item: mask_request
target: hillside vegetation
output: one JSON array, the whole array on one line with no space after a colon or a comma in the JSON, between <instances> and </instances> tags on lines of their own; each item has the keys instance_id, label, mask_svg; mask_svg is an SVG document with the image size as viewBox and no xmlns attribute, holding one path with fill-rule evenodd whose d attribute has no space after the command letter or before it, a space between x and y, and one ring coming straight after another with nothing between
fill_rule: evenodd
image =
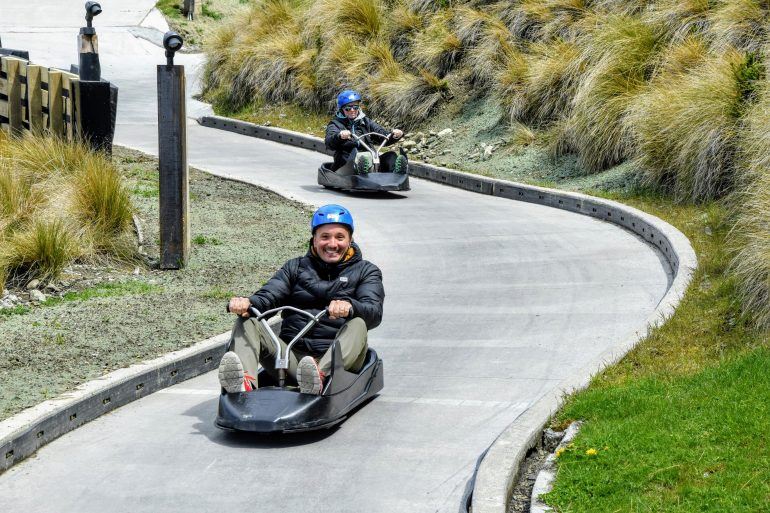
<instances>
[{"instance_id":1,"label":"hillside vegetation","mask_svg":"<svg viewBox=\"0 0 770 513\"><path fill-rule=\"evenodd\" d=\"M600 173L623 162L630 165L639 179L681 203L731 199L733 271L739 279L743 308L762 328L770 327L770 200L768 151L770 143L770 90L766 74L770 4L767 0L662 0L658 1L582 0L521 0L512 2L395 0L257 0L248 13L222 26L207 44L208 62L205 84L207 98L228 113L270 104L291 103L312 112L331 112L333 99L343 87L360 89L372 111L395 125L418 129L452 102L490 98L505 109L503 123L514 135L510 140L532 142L555 156L574 154L585 174Z\"/></svg>"}]
</instances>

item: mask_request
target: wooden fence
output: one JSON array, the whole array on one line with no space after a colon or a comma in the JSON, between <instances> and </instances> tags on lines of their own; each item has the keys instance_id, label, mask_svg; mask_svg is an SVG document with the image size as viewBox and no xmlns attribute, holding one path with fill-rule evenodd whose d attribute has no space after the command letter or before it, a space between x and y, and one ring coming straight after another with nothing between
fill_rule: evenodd
<instances>
[{"instance_id":1,"label":"wooden fence","mask_svg":"<svg viewBox=\"0 0 770 513\"><path fill-rule=\"evenodd\" d=\"M71 140L80 137L83 131L79 116L79 76L68 72L32 64L25 60L13 57L0 57L0 129L17 133L26 130L34 132L47 132Z\"/></svg>"}]
</instances>

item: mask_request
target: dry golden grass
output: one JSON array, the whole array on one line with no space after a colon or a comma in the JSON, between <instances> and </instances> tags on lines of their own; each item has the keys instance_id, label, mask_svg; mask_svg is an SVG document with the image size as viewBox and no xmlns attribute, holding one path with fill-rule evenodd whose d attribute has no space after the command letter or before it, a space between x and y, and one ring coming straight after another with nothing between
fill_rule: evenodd
<instances>
[{"instance_id":1,"label":"dry golden grass","mask_svg":"<svg viewBox=\"0 0 770 513\"><path fill-rule=\"evenodd\" d=\"M464 62L470 69L471 78L476 86L484 88L495 85L504 74L502 69L520 57L521 53L514 42L512 36L503 22L496 17L468 9L458 15L458 32L462 40L466 41L467 50Z\"/></svg>"},{"instance_id":2,"label":"dry golden grass","mask_svg":"<svg viewBox=\"0 0 770 513\"><path fill-rule=\"evenodd\" d=\"M100 258L106 254L108 258L134 258L136 253L132 222L132 208L128 193L115 166L104 155L92 152L83 145L71 144L49 137L34 137L27 134L19 140L0 136L0 238L3 242L0 252L0 274L6 279L17 280L22 283L29 278L54 279L74 258Z\"/></svg>"},{"instance_id":3,"label":"dry golden grass","mask_svg":"<svg viewBox=\"0 0 770 513\"><path fill-rule=\"evenodd\" d=\"M431 16L425 28L415 32L412 39L411 50L411 63L419 69L424 69L435 75L443 76L451 70L459 56L462 48L462 43L460 39L452 30L451 24L453 16L451 11L445 10L436 13Z\"/></svg>"},{"instance_id":4,"label":"dry golden grass","mask_svg":"<svg viewBox=\"0 0 770 513\"><path fill-rule=\"evenodd\" d=\"M735 196L732 202L736 223L731 233L730 244L733 251L732 269L739 279L743 307L744 311L756 320L760 327L766 329L770 327L770 86L765 80L759 100L747 114L745 126L740 135L741 159Z\"/></svg>"},{"instance_id":5,"label":"dry golden grass","mask_svg":"<svg viewBox=\"0 0 770 513\"><path fill-rule=\"evenodd\" d=\"M646 14L646 18L652 23L662 27L667 33L670 39L677 41L683 40L689 36L703 33L708 25L707 15L713 0L662 0L655 3L650 11Z\"/></svg>"},{"instance_id":6,"label":"dry golden grass","mask_svg":"<svg viewBox=\"0 0 770 513\"><path fill-rule=\"evenodd\" d=\"M767 10L770 6L766 0L719 0L716 5L709 13L708 18L710 25L708 32L711 40L711 46L718 52L724 51L732 47L747 51L756 52L760 50L767 31L767 26L770 21L770 14Z\"/></svg>"},{"instance_id":7,"label":"dry golden grass","mask_svg":"<svg viewBox=\"0 0 770 513\"><path fill-rule=\"evenodd\" d=\"M584 62L581 58L580 49L573 43L558 39L547 43L536 43L531 45L524 74L520 100L516 103L516 110L512 112L512 117L518 121L536 126L541 126L558 118L569 115L572 99L575 95L578 83L583 73Z\"/></svg>"},{"instance_id":8,"label":"dry golden grass","mask_svg":"<svg viewBox=\"0 0 770 513\"><path fill-rule=\"evenodd\" d=\"M734 174L736 146L742 91L735 72L746 64L746 57L734 49L719 56L708 58L699 67L680 73L665 73L657 76L648 90L634 101L628 123L635 136L638 159L650 179L669 189L678 200L701 201L721 197L729 190Z\"/></svg>"},{"instance_id":9,"label":"dry golden grass","mask_svg":"<svg viewBox=\"0 0 770 513\"><path fill-rule=\"evenodd\" d=\"M420 73L416 75L405 71L399 70L386 77L379 78L368 85L370 97L370 102L375 111L381 112L384 116L393 121L395 125L407 127L413 126L420 121L424 120L442 98L447 89L447 82L426 71Z\"/></svg>"},{"instance_id":10,"label":"dry golden grass","mask_svg":"<svg viewBox=\"0 0 770 513\"><path fill-rule=\"evenodd\" d=\"M572 105L572 114L568 121L570 145L577 150L582 165L589 171L599 171L620 163L633 153L633 142L624 119L630 103L646 84L646 78L657 57L662 40L661 34L656 28L645 23L639 18L627 16L608 16L582 43L582 59L586 67L575 94Z\"/></svg>"}]
</instances>

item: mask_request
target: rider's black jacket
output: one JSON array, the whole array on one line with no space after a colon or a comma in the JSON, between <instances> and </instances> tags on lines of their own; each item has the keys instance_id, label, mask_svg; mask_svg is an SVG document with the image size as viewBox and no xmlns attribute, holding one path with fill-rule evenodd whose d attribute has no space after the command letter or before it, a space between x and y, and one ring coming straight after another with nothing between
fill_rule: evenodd
<instances>
[{"instance_id":1,"label":"rider's black jacket","mask_svg":"<svg viewBox=\"0 0 770 513\"><path fill-rule=\"evenodd\" d=\"M360 248L353 242L343 262L335 264L328 264L315 255L311 244L307 255L289 260L274 276L249 298L252 305L262 312L281 306L287 305L316 314L329 305L332 300L347 300L352 304L353 312L348 318L361 317L369 330L378 326L382 320L384 293L381 271L377 266L363 259ZM348 319L330 319L324 316L317 325L296 344L299 349L305 349L317 355L324 353L332 343L338 331ZM289 342L307 323L307 317L288 310L283 312L283 320L279 337Z\"/></svg>"},{"instance_id":2,"label":"rider's black jacket","mask_svg":"<svg viewBox=\"0 0 770 513\"><path fill-rule=\"evenodd\" d=\"M329 122L326 129L325 142L326 148L334 151L334 160L333 169L335 170L344 165L350 157L351 153L357 146L356 141L351 138L347 140L341 139L339 135L342 130L348 130L360 136L365 133L375 132L384 135L390 134L390 131L384 128L369 118L361 111L355 119L351 120L346 117L336 117ZM376 137L369 137L365 139L370 146L374 145L379 146L382 141ZM390 140L385 144L387 146L396 142L396 140Z\"/></svg>"}]
</instances>

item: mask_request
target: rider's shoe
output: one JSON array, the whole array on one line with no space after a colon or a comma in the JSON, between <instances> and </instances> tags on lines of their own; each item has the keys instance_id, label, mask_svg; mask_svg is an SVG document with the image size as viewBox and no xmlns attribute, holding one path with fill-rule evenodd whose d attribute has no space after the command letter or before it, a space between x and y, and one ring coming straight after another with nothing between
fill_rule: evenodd
<instances>
[{"instance_id":1,"label":"rider's shoe","mask_svg":"<svg viewBox=\"0 0 770 513\"><path fill-rule=\"evenodd\" d=\"M235 352L229 351L222 356L218 371L218 375L221 386L229 393L234 393L244 391L244 370L241 360Z\"/></svg>"},{"instance_id":2,"label":"rider's shoe","mask_svg":"<svg viewBox=\"0 0 770 513\"><path fill-rule=\"evenodd\" d=\"M364 175L370 173L372 170L373 164L371 155L364 153L358 153L355 158L354 167L356 173Z\"/></svg>"},{"instance_id":3,"label":"rider's shoe","mask_svg":"<svg viewBox=\"0 0 770 513\"><path fill-rule=\"evenodd\" d=\"M407 158L403 155L398 155L395 160L393 168L394 173L402 174L406 173L407 167Z\"/></svg>"},{"instance_id":4,"label":"rider's shoe","mask_svg":"<svg viewBox=\"0 0 770 513\"><path fill-rule=\"evenodd\" d=\"M321 394L325 377L324 373L320 369L315 359L310 356L305 356L299 361L297 369L297 381L299 385L301 393L317 395Z\"/></svg>"}]
</instances>

